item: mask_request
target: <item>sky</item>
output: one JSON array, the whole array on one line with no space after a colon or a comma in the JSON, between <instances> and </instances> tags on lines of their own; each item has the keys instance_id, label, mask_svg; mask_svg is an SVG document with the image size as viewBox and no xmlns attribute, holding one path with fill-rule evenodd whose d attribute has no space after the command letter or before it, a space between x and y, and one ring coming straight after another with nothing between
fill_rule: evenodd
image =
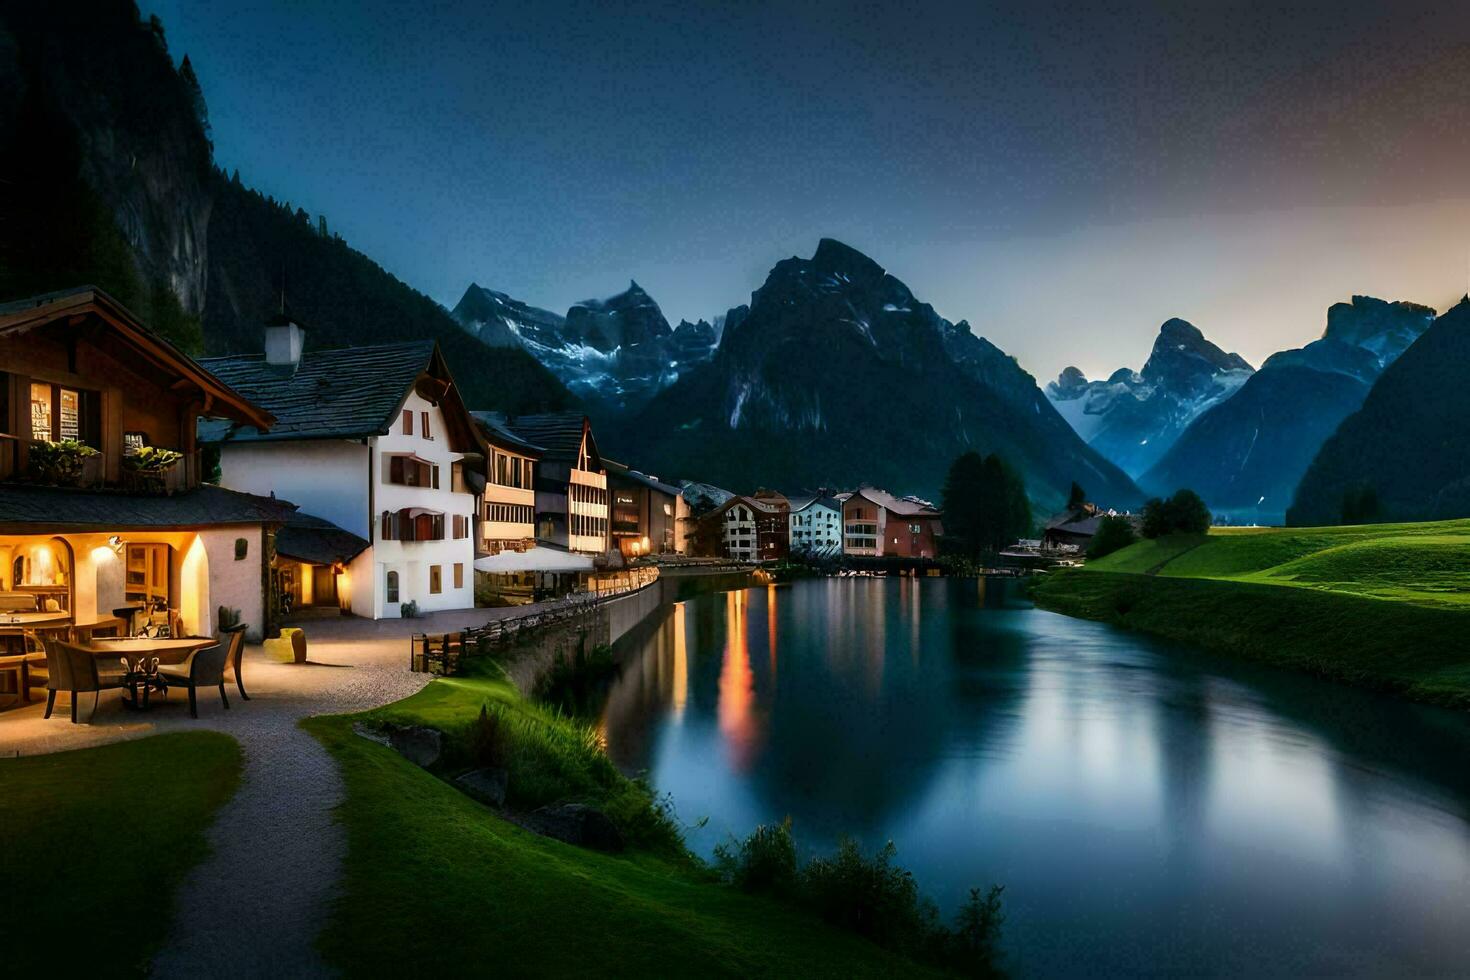
<instances>
[{"instance_id":1,"label":"sky","mask_svg":"<svg viewBox=\"0 0 1470 980\"><path fill-rule=\"evenodd\" d=\"M209 104L217 162L252 186L309 211L400 278L451 308L471 281L554 311L640 283L672 320L710 318L748 299L778 259L812 253L820 237L836 237L869 254L949 319L967 321L1044 382L1072 363L1093 377L1141 365L1162 321L1179 315L1252 362L1320 336L1327 306L1358 293L1447 307L1468 290L1470 260L1470 4L1173 2L1163 3L538 3L141 0L163 20L174 59L189 54Z\"/></svg>"}]
</instances>

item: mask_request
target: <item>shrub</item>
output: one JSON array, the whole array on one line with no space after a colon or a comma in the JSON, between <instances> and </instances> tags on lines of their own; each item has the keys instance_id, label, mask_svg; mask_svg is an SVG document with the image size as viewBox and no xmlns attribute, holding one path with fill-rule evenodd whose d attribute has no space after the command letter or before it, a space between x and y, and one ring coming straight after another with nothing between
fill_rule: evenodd
<instances>
[{"instance_id":1,"label":"shrub","mask_svg":"<svg viewBox=\"0 0 1470 980\"><path fill-rule=\"evenodd\" d=\"M788 895L794 892L797 881L797 859L790 817L778 824L757 826L754 832L743 840L717 845L714 852L716 868L723 880L744 891Z\"/></svg>"},{"instance_id":2,"label":"shrub","mask_svg":"<svg viewBox=\"0 0 1470 980\"><path fill-rule=\"evenodd\" d=\"M865 858L854 839L843 837L834 856L814 859L801 871L802 889L807 901L828 922L867 937L883 945L911 952L922 946L922 941L936 928L937 910L920 896L911 872L892 863L897 850L891 840L870 859Z\"/></svg>"},{"instance_id":3,"label":"shrub","mask_svg":"<svg viewBox=\"0 0 1470 980\"><path fill-rule=\"evenodd\" d=\"M576 717L584 717L595 713L608 687L620 674L621 669L607 644L599 644L588 651L586 632L579 635L575 648L569 652L565 650L559 651L546 670L538 677L533 692L536 699Z\"/></svg>"},{"instance_id":4,"label":"shrub","mask_svg":"<svg viewBox=\"0 0 1470 980\"><path fill-rule=\"evenodd\" d=\"M1152 498L1144 505L1142 535L1150 539L1174 533L1184 533L1201 534L1207 532L1212 523L1212 517L1206 504L1193 490L1181 489L1167 500Z\"/></svg>"},{"instance_id":5,"label":"shrub","mask_svg":"<svg viewBox=\"0 0 1470 980\"><path fill-rule=\"evenodd\" d=\"M98 450L76 440L68 439L55 442L35 442L30 445L28 459L28 478L35 482L53 485L68 486L79 485L83 476L85 460L99 455Z\"/></svg>"},{"instance_id":6,"label":"shrub","mask_svg":"<svg viewBox=\"0 0 1470 980\"><path fill-rule=\"evenodd\" d=\"M970 889L969 897L959 910L952 930L944 930L938 935L933 958L957 972L978 976L999 976L1003 973L1000 968L1001 952L999 946L1000 932L1005 920L1001 902L1004 886L994 885L982 895L981 888Z\"/></svg>"},{"instance_id":7,"label":"shrub","mask_svg":"<svg viewBox=\"0 0 1470 980\"><path fill-rule=\"evenodd\" d=\"M400 612L401 618L410 619L419 617L419 610L416 600L408 600L400 604Z\"/></svg>"},{"instance_id":8,"label":"shrub","mask_svg":"<svg viewBox=\"0 0 1470 980\"><path fill-rule=\"evenodd\" d=\"M1095 559L1104 557L1133 543L1136 539L1132 524L1125 518L1111 515L1103 518L1087 549L1087 557Z\"/></svg>"}]
</instances>

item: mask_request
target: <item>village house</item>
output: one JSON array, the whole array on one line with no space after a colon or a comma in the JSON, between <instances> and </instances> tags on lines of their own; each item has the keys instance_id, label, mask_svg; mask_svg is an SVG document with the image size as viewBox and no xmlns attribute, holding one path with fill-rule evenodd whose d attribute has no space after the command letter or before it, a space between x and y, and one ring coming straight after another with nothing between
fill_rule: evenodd
<instances>
[{"instance_id":1,"label":"village house","mask_svg":"<svg viewBox=\"0 0 1470 980\"><path fill-rule=\"evenodd\" d=\"M790 553L789 503L783 495L770 491L759 491L756 495L731 497L700 520L718 529L719 551L725 557L740 561L764 561L785 558Z\"/></svg>"},{"instance_id":2,"label":"village house","mask_svg":"<svg viewBox=\"0 0 1470 980\"><path fill-rule=\"evenodd\" d=\"M611 499L611 534L613 543L625 559L654 554L684 553L684 537L688 507L679 489L629 467L625 464L605 459L609 495Z\"/></svg>"},{"instance_id":3,"label":"village house","mask_svg":"<svg viewBox=\"0 0 1470 980\"><path fill-rule=\"evenodd\" d=\"M465 470L483 472L485 450L435 341L316 351L304 351L305 331L284 313L266 324L264 353L205 360L208 369L275 415L278 423L268 430L242 421L201 423L200 440L218 448L221 485L235 490L290 499L314 520L290 524L287 546L279 549L275 586L282 601L337 608L367 618L396 618L410 601L422 612L472 607L477 497ZM363 547L352 555L353 541L339 532L356 537Z\"/></svg>"},{"instance_id":4,"label":"village house","mask_svg":"<svg viewBox=\"0 0 1470 980\"><path fill-rule=\"evenodd\" d=\"M790 498L790 554L826 557L841 554L843 549L842 503L833 497L822 495L807 495Z\"/></svg>"},{"instance_id":5,"label":"village house","mask_svg":"<svg viewBox=\"0 0 1470 980\"><path fill-rule=\"evenodd\" d=\"M474 412L473 416L487 451L477 535L479 554L493 556L507 550L524 551L536 544L536 514L535 469L544 450L515 435L498 422L494 413Z\"/></svg>"},{"instance_id":6,"label":"village house","mask_svg":"<svg viewBox=\"0 0 1470 980\"><path fill-rule=\"evenodd\" d=\"M265 432L275 421L271 413L148 329L110 295L93 287L82 287L0 306L0 599L0 654L37 656L27 630L44 622L72 629L106 622L129 633L146 624L190 635L212 635L220 628L219 609L237 611L251 638L260 639L269 617L262 598L275 529L286 522L293 508L283 501L203 484L204 467L196 440L196 418L205 414ZM24 671L2 674L11 685Z\"/></svg>"},{"instance_id":7,"label":"village house","mask_svg":"<svg viewBox=\"0 0 1470 980\"><path fill-rule=\"evenodd\" d=\"M897 497L885 491L870 487L864 487L842 496L844 553L853 556L889 556L930 559L938 556L937 543L942 531L940 512L927 503L912 497Z\"/></svg>"},{"instance_id":8,"label":"village house","mask_svg":"<svg viewBox=\"0 0 1470 980\"><path fill-rule=\"evenodd\" d=\"M579 413L551 413L520 416L498 422L518 438L542 450L535 478L536 536L539 544L572 553L597 558L605 557L609 544L609 516L607 475L587 417Z\"/></svg>"}]
</instances>

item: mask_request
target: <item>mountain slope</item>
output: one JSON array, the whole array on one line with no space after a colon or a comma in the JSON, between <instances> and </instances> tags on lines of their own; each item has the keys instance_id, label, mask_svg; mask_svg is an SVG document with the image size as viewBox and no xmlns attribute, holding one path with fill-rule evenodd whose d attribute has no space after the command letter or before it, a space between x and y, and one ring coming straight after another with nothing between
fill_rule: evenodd
<instances>
[{"instance_id":1,"label":"mountain slope","mask_svg":"<svg viewBox=\"0 0 1470 980\"><path fill-rule=\"evenodd\" d=\"M564 317L532 306L501 293L471 284L451 314L469 332L488 344L523 348L587 403L609 411L622 411L644 404L653 394L711 356L717 339L716 327L704 321L671 327L655 300L634 281L626 291L606 299L584 301L572 306Z\"/></svg>"},{"instance_id":2,"label":"mountain slope","mask_svg":"<svg viewBox=\"0 0 1470 980\"><path fill-rule=\"evenodd\" d=\"M1287 520L1292 525L1326 525L1348 520L1414 521L1470 516L1470 389L1465 384L1465 371L1470 362L1470 299L1465 299L1440 317L1380 375L1358 411L1347 417L1317 453L1298 486Z\"/></svg>"},{"instance_id":3,"label":"mountain slope","mask_svg":"<svg viewBox=\"0 0 1470 980\"><path fill-rule=\"evenodd\" d=\"M1323 337L1302 348L1276 353L1228 400L1201 414L1139 483L1152 493L1166 493L1185 485L1198 491L1216 512L1229 512L1241 519L1273 524L1282 520L1295 488L1316 452L1341 421L1360 406L1380 372L1427 328L1435 311L1413 303L1393 303L1356 295L1351 302L1332 305Z\"/></svg>"},{"instance_id":4,"label":"mountain slope","mask_svg":"<svg viewBox=\"0 0 1470 980\"><path fill-rule=\"evenodd\" d=\"M1198 327L1174 317L1163 324L1141 373L1121 368L1104 381L1088 381L1079 369L1070 366L1046 388L1048 397L1073 427L1094 448L1131 475L1138 476L1159 460L1184 430L1201 413L1231 397L1254 370L1239 354L1227 353L1206 339Z\"/></svg>"},{"instance_id":5,"label":"mountain slope","mask_svg":"<svg viewBox=\"0 0 1470 980\"><path fill-rule=\"evenodd\" d=\"M1001 453L1026 475L1031 496L1046 508L1061 503L1072 480L1081 482L1097 500L1124 507L1138 502L1140 494L1129 478L1081 441L1016 362L961 323L946 321L870 258L839 242L824 238L811 259L789 258L778 263L747 306L730 310L716 355L657 395L644 409L612 425L605 442L666 476L688 475L736 488L856 485L861 480L936 498L953 457L968 449Z\"/></svg>"}]
</instances>

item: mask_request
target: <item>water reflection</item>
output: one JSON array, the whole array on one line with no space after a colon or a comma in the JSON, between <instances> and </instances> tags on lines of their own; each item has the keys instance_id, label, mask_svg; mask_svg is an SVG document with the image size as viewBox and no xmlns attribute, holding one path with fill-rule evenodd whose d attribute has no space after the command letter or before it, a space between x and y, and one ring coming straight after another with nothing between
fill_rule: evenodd
<instances>
[{"instance_id":1,"label":"water reflection","mask_svg":"<svg viewBox=\"0 0 1470 980\"><path fill-rule=\"evenodd\" d=\"M687 824L709 816L688 838L704 854L725 836L789 814L804 849L827 849L841 833L857 834L870 848L891 837L926 891L947 908L957 904L968 887L998 881L1007 885L1009 939L1021 974L1058 975L1168 971L1227 974L1470 972L1470 726L1462 717L1152 643L1138 636L1030 609L998 582L853 579L816 581L694 600L678 606L622 651L627 669L609 696L604 722L612 758L628 771L647 770Z\"/></svg>"}]
</instances>

